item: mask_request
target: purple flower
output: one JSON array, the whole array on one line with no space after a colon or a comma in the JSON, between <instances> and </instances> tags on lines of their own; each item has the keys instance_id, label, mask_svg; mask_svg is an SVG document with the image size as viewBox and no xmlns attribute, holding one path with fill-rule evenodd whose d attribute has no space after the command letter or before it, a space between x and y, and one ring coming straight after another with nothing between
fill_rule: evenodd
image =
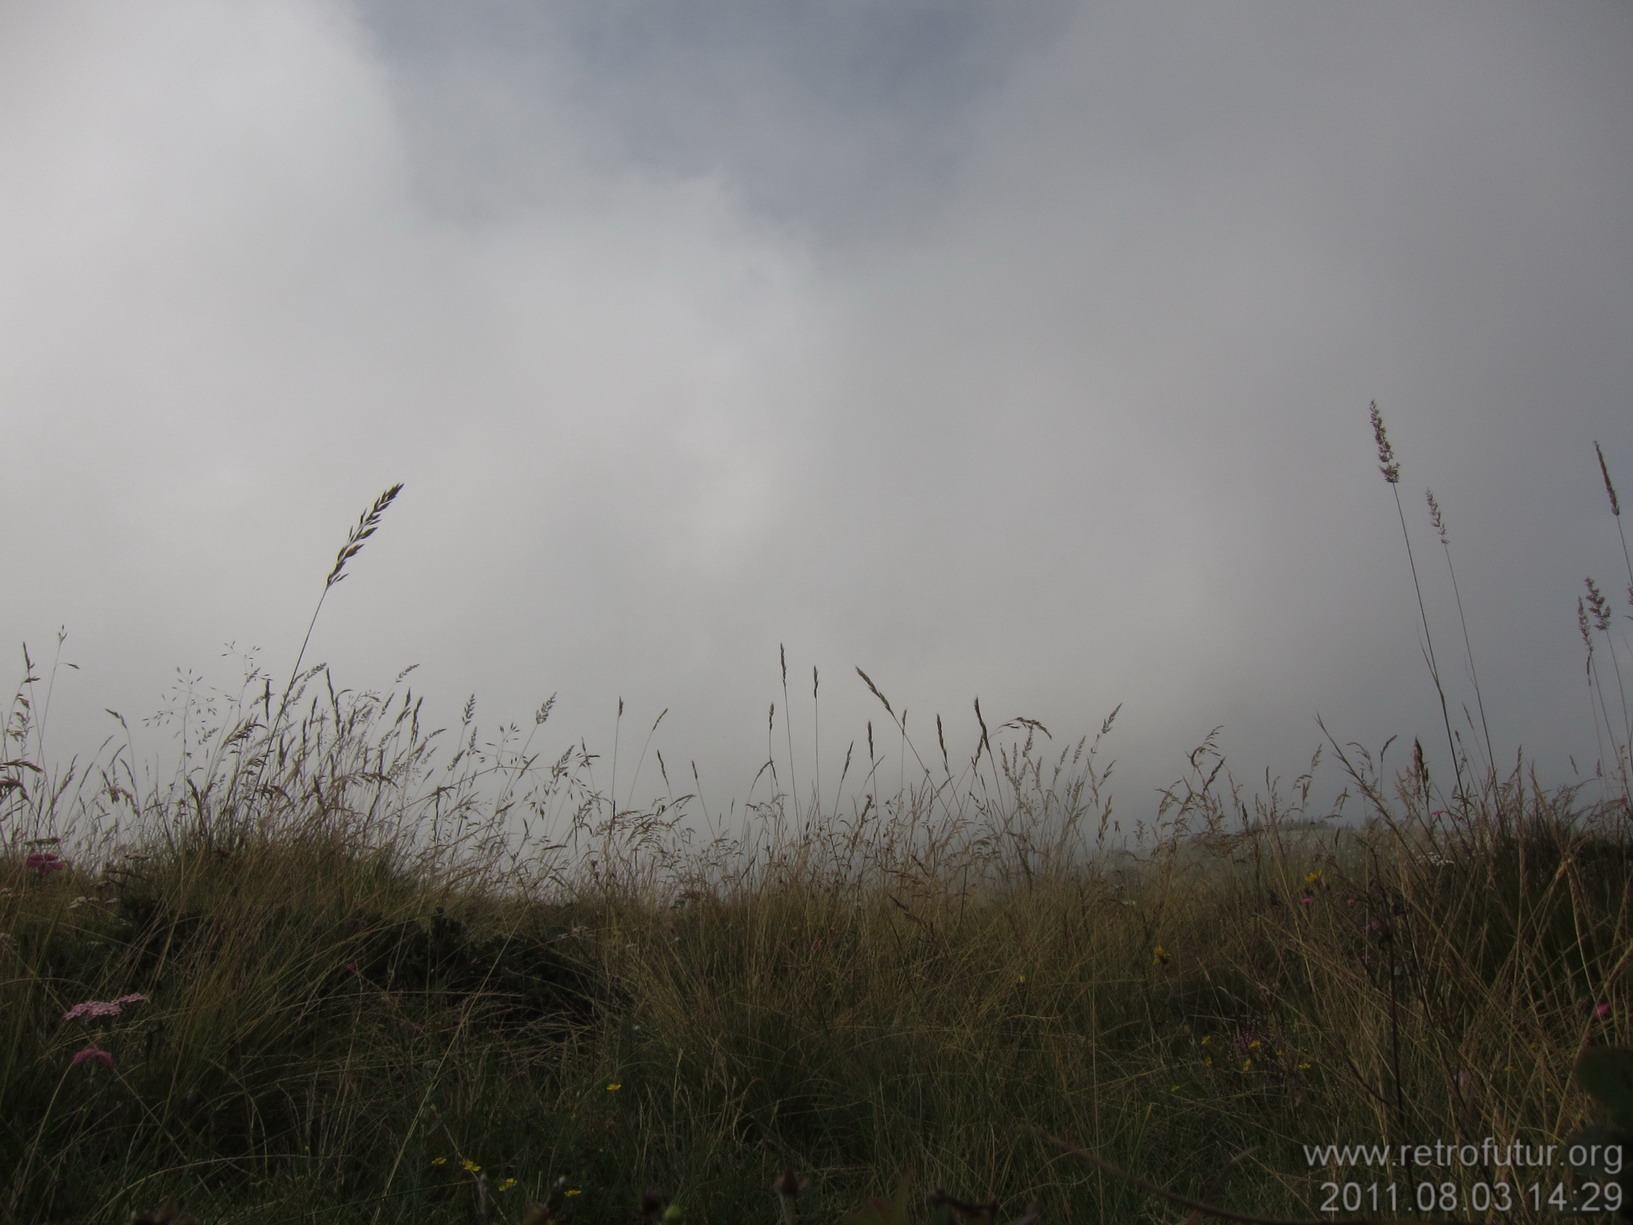
<instances>
[{"instance_id":1,"label":"purple flower","mask_svg":"<svg viewBox=\"0 0 1633 1225\"><path fill-rule=\"evenodd\" d=\"M100 1061L111 1071L116 1067L113 1055L109 1052L98 1048L93 1045L76 1053L71 1060L71 1066L76 1067L85 1062L92 1060Z\"/></svg>"},{"instance_id":2,"label":"purple flower","mask_svg":"<svg viewBox=\"0 0 1633 1225\"><path fill-rule=\"evenodd\" d=\"M1607 1019L1611 1014L1611 1005L1607 1002L1600 1002L1594 1008L1592 1014L1595 1019Z\"/></svg>"},{"instance_id":3,"label":"purple flower","mask_svg":"<svg viewBox=\"0 0 1633 1225\"><path fill-rule=\"evenodd\" d=\"M25 861L26 867L36 870L42 874L65 870L68 865L57 854L48 852L38 852L28 856Z\"/></svg>"}]
</instances>

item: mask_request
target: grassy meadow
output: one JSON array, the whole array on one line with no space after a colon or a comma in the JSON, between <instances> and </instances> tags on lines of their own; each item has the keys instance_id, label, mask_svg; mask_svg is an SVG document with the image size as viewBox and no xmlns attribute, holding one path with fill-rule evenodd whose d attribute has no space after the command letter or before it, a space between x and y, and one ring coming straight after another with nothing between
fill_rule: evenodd
<instances>
[{"instance_id":1,"label":"grassy meadow","mask_svg":"<svg viewBox=\"0 0 1633 1225\"><path fill-rule=\"evenodd\" d=\"M1568 1143L1604 1114L1572 1070L1586 1050L1632 1046L1633 834L1627 700L1616 663L1618 613L1591 583L1580 621L1604 747L1583 746L1603 767L1589 784L1548 790L1523 765L1495 766L1482 712L1445 731L1455 777L1432 777L1419 748L1397 776L1361 747L1330 742L1350 782L1343 816L1309 810L1310 778L1246 799L1208 743L1196 750L1139 853L1113 852L1095 739L1061 747L1033 720L986 727L973 761L949 760L939 736L915 785L852 812L821 812L786 793L749 811L747 833L695 847L678 826L691 798L623 812L589 786L582 748L551 760L534 749L550 712L484 746L467 716L453 736L422 729L412 688L356 695L297 659L286 680L252 672L232 709L192 712L173 779L139 785L126 752L67 770L37 759L45 670L28 660L0 757L0 1223L625 1223L1117 1222L1609 1219L1626 1176L1570 1167ZM353 527L322 589L329 596L402 487L386 491ZM1462 626L1430 634L1430 684L1469 649ZM1326 1146L1430 1147L1386 1166ZM1399 508L1398 468L1374 408L1380 467ZM870 731L851 781L879 768ZM525 817L530 838L517 851L503 834ZM1618 530L1621 507L1599 459ZM864 674L888 720L896 709Z\"/></svg>"}]
</instances>

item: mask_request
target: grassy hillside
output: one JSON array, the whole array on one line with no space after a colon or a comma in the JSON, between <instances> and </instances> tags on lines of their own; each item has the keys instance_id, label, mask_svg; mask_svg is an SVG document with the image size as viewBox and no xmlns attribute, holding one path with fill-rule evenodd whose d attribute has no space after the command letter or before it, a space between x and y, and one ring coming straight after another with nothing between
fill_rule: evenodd
<instances>
[{"instance_id":1,"label":"grassy hillside","mask_svg":"<svg viewBox=\"0 0 1633 1225\"><path fill-rule=\"evenodd\" d=\"M1431 778L1419 750L1403 775L1385 779L1366 751L1334 743L1366 823L1308 812L1308 782L1246 802L1205 744L1168 797L1161 836L1136 856L1110 853L1092 745L1046 751L1047 730L1026 720L999 728L961 772L945 759L905 793L849 814L759 805L746 835L696 848L679 836L679 811L619 812L587 788L571 754L541 766L529 745L480 748L468 719L441 767L411 691L353 695L297 662L280 694L271 682L195 738L169 786L138 787L126 756L57 774L36 757L32 670L15 698L0 767L0 1222L179 1220L222 1222L737 1222L937 1220L1192 1221L1202 1209L1247 1218L1553 1221L1592 1193L1562 1146L1597 1113L1571 1072L1584 1049L1630 1045L1633 848L1625 696L1614 683L1595 690L1617 753L1593 789L1546 789L1460 753L1455 779ZM1612 653L1610 609L1593 587L1581 621L1596 686ZM392 504L393 488L358 521L325 583L325 596ZM1409 1165L1380 1166L1331 1146L1430 1146ZM561 840L507 851L500 831L521 816ZM1511 1145L1562 1147L1531 1165ZM1384 476L1399 473L1375 416Z\"/></svg>"}]
</instances>

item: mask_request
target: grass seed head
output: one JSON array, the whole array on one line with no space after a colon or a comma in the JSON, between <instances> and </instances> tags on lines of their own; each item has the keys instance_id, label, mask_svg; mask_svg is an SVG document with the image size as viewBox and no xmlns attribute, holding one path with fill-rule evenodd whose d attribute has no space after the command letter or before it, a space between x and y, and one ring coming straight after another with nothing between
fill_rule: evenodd
<instances>
[{"instance_id":1,"label":"grass seed head","mask_svg":"<svg viewBox=\"0 0 1633 1225\"><path fill-rule=\"evenodd\" d=\"M1399 465L1395 460L1377 403L1373 401L1370 407L1370 414L1376 440L1381 471L1388 483L1397 484L1400 478Z\"/></svg>"}]
</instances>

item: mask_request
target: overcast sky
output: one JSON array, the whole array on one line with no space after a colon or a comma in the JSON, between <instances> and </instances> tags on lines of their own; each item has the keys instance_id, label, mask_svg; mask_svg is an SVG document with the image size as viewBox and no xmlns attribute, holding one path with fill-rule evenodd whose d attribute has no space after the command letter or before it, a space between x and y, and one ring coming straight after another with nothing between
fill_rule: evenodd
<instances>
[{"instance_id":1,"label":"overcast sky","mask_svg":"<svg viewBox=\"0 0 1633 1225\"><path fill-rule=\"evenodd\" d=\"M203 693L241 689L246 651L282 681L349 526L387 485L406 487L325 605L308 653L348 689L385 692L408 664L429 725L454 728L471 693L483 739L560 694L534 745L548 761L582 739L609 787L619 698L618 803L691 793L694 761L711 816L770 798L767 753L790 781L778 648L787 645L795 781L809 795L819 712L823 809L834 811L840 761L873 720L882 795L896 791L901 741L854 669L870 674L940 775L933 716L942 715L956 775L976 749L975 696L991 729L1022 715L1052 731L1051 754L1122 710L1102 746L1123 825L1146 818L1208 732L1248 787L1301 774L1327 728L1404 764L1415 736L1441 768L1447 756L1396 506L1378 468L1367 408L1378 400L1402 465L1402 494L1453 710L1475 699L1426 487L1441 501L1496 752L1534 756L1545 782L1567 782L1600 757L1575 609L1589 574L1620 601L1628 580L1592 443L1633 502L1633 10L1627 3L1146 3L572 0L24 2L0 8L0 393L6 455L0 640L20 681L25 642L43 679L67 627L45 738L51 764L97 749L123 712L161 782L175 771L175 731L140 723L174 701L181 668Z\"/></svg>"}]
</instances>

